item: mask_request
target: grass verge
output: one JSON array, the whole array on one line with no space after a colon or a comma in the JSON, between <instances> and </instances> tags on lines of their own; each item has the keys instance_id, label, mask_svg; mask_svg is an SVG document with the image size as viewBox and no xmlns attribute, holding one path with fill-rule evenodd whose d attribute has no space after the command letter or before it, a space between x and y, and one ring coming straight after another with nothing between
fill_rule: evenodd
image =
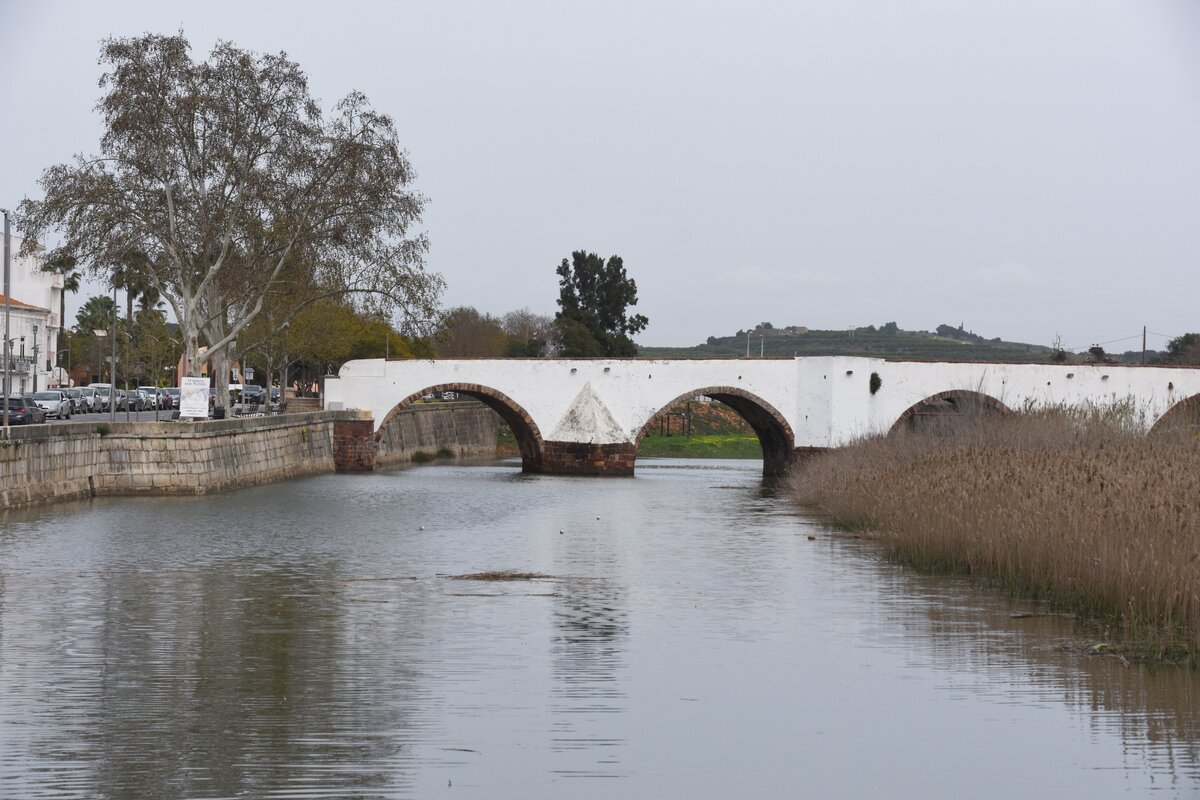
<instances>
[{"instance_id":1,"label":"grass verge","mask_svg":"<svg viewBox=\"0 0 1200 800\"><path fill-rule=\"evenodd\" d=\"M692 437L648 435L642 439L638 452L638 457L722 458L762 459L762 450L757 436L752 435L700 435Z\"/></svg>"}]
</instances>

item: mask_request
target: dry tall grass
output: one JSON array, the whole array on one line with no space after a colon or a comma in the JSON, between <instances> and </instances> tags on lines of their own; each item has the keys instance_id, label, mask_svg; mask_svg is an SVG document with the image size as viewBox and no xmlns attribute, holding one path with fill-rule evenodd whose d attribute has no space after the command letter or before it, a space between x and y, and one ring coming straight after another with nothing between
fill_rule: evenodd
<instances>
[{"instance_id":1,"label":"dry tall grass","mask_svg":"<svg viewBox=\"0 0 1200 800\"><path fill-rule=\"evenodd\" d=\"M921 569L966 573L1072 611L1162 655L1196 658L1200 651L1200 442L1194 433L1178 432L1147 437L1133 431L1121 414L1075 414L1057 411L975 421L951 431L868 439L813 460L793 472L792 485L799 501L827 512L839 524L875 531L893 557Z\"/></svg>"}]
</instances>

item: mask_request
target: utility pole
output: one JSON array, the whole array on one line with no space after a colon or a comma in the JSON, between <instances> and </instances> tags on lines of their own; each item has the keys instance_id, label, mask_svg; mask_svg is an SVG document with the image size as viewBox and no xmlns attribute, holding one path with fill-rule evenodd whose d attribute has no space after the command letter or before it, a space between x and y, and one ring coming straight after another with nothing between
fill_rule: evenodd
<instances>
[{"instance_id":1,"label":"utility pole","mask_svg":"<svg viewBox=\"0 0 1200 800\"><path fill-rule=\"evenodd\" d=\"M750 343L751 331L748 329L746 333L746 359L750 358Z\"/></svg>"},{"instance_id":2,"label":"utility pole","mask_svg":"<svg viewBox=\"0 0 1200 800\"><path fill-rule=\"evenodd\" d=\"M1143 326L1142 347L1141 364L1144 366L1146 363L1146 335L1147 331L1146 326Z\"/></svg>"},{"instance_id":3,"label":"utility pole","mask_svg":"<svg viewBox=\"0 0 1200 800\"><path fill-rule=\"evenodd\" d=\"M35 324L33 327L33 385L32 390L35 394L38 390L39 346L38 338L39 326Z\"/></svg>"},{"instance_id":4,"label":"utility pole","mask_svg":"<svg viewBox=\"0 0 1200 800\"><path fill-rule=\"evenodd\" d=\"M117 362L117 288L115 280L113 281L112 332L112 352L110 370L110 395L111 399L110 408L110 423L115 423L116 416L117 388L115 377L115 370Z\"/></svg>"},{"instance_id":5,"label":"utility pole","mask_svg":"<svg viewBox=\"0 0 1200 800\"><path fill-rule=\"evenodd\" d=\"M10 292L11 246L10 213L8 209L1 209L4 218L3 267L4 311L4 337L3 426L6 430L9 426L9 416L8 403L11 391L11 352L10 329Z\"/></svg>"}]
</instances>

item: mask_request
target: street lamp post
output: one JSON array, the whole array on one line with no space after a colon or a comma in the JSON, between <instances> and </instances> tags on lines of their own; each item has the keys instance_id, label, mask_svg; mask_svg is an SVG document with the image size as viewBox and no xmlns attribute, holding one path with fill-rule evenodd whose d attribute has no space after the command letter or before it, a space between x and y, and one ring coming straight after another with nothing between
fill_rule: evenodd
<instances>
[{"instance_id":1,"label":"street lamp post","mask_svg":"<svg viewBox=\"0 0 1200 800\"><path fill-rule=\"evenodd\" d=\"M150 337L153 343L153 347L151 363L155 376L154 382L156 387L155 404L155 421L159 421L160 396L159 387L161 380L161 372L168 368L159 371L159 364L158 360L159 352L159 348L162 343L160 337L151 335ZM166 338L168 342L176 342L172 337L168 336Z\"/></svg>"},{"instance_id":2,"label":"street lamp post","mask_svg":"<svg viewBox=\"0 0 1200 800\"><path fill-rule=\"evenodd\" d=\"M110 407L110 422L115 422L116 416L116 390L115 370L117 362L117 287L114 279L113 286L113 302L112 311L113 315L112 326L112 357L110 373L110 388L111 396L113 401Z\"/></svg>"},{"instance_id":3,"label":"street lamp post","mask_svg":"<svg viewBox=\"0 0 1200 800\"><path fill-rule=\"evenodd\" d=\"M9 425L9 417L8 402L11 391L11 352L10 329L10 292L11 249L10 213L9 209L0 209L4 216L3 267L4 315L4 364L3 397L4 404L3 415L3 426L7 432Z\"/></svg>"},{"instance_id":4,"label":"street lamp post","mask_svg":"<svg viewBox=\"0 0 1200 800\"><path fill-rule=\"evenodd\" d=\"M124 379L126 398L126 422L130 421L131 417L131 413L129 391L129 369L133 359L132 349L133 345L133 338L132 334L126 331L121 332L130 340L127 346L125 362Z\"/></svg>"},{"instance_id":5,"label":"street lamp post","mask_svg":"<svg viewBox=\"0 0 1200 800\"><path fill-rule=\"evenodd\" d=\"M101 340L107 336L107 331L103 329L92 329L95 343L94 352L96 353L95 362L95 382L103 382L103 365L101 353Z\"/></svg>"}]
</instances>

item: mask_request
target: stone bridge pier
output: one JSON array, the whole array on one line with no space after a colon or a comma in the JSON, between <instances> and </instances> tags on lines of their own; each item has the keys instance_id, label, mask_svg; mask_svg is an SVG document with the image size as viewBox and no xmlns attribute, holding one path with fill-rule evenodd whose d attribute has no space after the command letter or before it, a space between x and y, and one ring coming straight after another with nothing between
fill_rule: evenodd
<instances>
[{"instance_id":1,"label":"stone bridge pier","mask_svg":"<svg viewBox=\"0 0 1200 800\"><path fill-rule=\"evenodd\" d=\"M326 408L370 410L376 438L396 413L423 398L449 392L476 398L497 412L515 433L524 471L562 474L633 475L638 447L655 415L681 401L704 396L727 404L752 426L762 446L764 475L781 474L797 459L871 435L884 435L910 429L929 416L943 421L966 415L1057 406L1095 407L1119 404L1132 410L1147 432L1164 426L1200 423L1200 370L1192 368L1033 364L938 363L835 357L822 358L651 360L629 359L522 359L356 360L344 364L338 377L326 381ZM371 459L364 451L355 461L367 470Z\"/></svg>"}]
</instances>

